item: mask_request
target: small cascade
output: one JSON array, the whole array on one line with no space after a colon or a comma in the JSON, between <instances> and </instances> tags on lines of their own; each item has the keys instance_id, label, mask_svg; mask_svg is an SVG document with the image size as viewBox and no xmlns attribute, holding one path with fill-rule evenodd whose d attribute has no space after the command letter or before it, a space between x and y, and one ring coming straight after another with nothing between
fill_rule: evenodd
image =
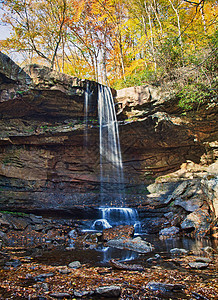
<instances>
[{"instance_id":1,"label":"small cascade","mask_svg":"<svg viewBox=\"0 0 218 300\"><path fill-rule=\"evenodd\" d=\"M102 230L106 228L109 228L120 225L133 225L135 229L135 233L140 233L141 231L141 225L139 221L138 216L137 210L132 208L116 207L106 207L102 208L99 208L102 218L95 221L92 226L92 229L98 230Z\"/></svg>"},{"instance_id":2,"label":"small cascade","mask_svg":"<svg viewBox=\"0 0 218 300\"><path fill-rule=\"evenodd\" d=\"M109 222L105 219L98 219L96 220L95 220L92 226L92 229L97 230L102 230L107 228L111 228L112 227Z\"/></svg>"}]
</instances>

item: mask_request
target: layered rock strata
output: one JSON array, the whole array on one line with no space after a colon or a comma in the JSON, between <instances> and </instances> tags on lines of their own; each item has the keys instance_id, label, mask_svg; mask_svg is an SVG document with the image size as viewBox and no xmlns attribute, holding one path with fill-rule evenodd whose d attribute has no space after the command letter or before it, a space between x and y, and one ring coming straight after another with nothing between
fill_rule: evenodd
<instances>
[{"instance_id":1,"label":"layered rock strata","mask_svg":"<svg viewBox=\"0 0 218 300\"><path fill-rule=\"evenodd\" d=\"M0 53L0 195L0 210L20 210L32 212L39 211L53 212L60 211L68 212L77 217L93 216L93 210L100 205L99 128L97 110L97 102L98 84L59 73L38 65L31 65L22 69L18 66L5 55ZM200 107L196 112L183 115L173 91L166 86L146 86L129 88L116 92L115 102L118 116L121 147L123 160L126 189L125 200L127 205L139 208L141 217L162 217L166 221L164 214L168 213L173 204L184 212L183 222L186 216L202 206L193 199L189 203L190 195L181 206L178 199L167 202L168 197L183 181L192 180L184 175L170 182L162 194L149 191L148 186L154 182L158 183L158 177L175 172L180 172L180 166L190 162L204 168L204 177L208 174L205 168L217 160L217 106L214 100ZM87 139L88 143L84 142L84 101L87 83L89 84L89 109ZM214 187L206 186L208 196L211 192L214 198ZM110 201L111 195L117 192L110 190L106 201ZM199 180L203 182L205 178L200 176ZM212 210L207 204L208 212Z\"/></svg>"}]
</instances>

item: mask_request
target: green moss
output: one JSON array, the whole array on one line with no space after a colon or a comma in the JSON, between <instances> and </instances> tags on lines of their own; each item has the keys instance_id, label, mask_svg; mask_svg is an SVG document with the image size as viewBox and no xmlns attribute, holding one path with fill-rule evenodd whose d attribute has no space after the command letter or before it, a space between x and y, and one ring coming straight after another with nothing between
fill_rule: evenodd
<instances>
[{"instance_id":1,"label":"green moss","mask_svg":"<svg viewBox=\"0 0 218 300\"><path fill-rule=\"evenodd\" d=\"M28 214L22 212L18 212L6 211L0 211L0 213L13 215L16 216L28 216Z\"/></svg>"}]
</instances>

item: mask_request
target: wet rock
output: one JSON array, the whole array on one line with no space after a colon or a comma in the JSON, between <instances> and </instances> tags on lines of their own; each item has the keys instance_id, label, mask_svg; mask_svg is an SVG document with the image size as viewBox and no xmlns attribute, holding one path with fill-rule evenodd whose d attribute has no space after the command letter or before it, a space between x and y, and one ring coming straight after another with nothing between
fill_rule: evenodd
<instances>
[{"instance_id":1,"label":"wet rock","mask_svg":"<svg viewBox=\"0 0 218 300\"><path fill-rule=\"evenodd\" d=\"M75 262L71 262L68 266L70 268L77 269L81 267L81 263L78 261L73 261Z\"/></svg>"},{"instance_id":2,"label":"wet rock","mask_svg":"<svg viewBox=\"0 0 218 300\"><path fill-rule=\"evenodd\" d=\"M72 230L68 233L68 236L73 239L75 239L78 235L76 230L74 229Z\"/></svg>"},{"instance_id":3,"label":"wet rock","mask_svg":"<svg viewBox=\"0 0 218 300\"><path fill-rule=\"evenodd\" d=\"M125 238L129 238L133 237L134 233L134 226L132 225L122 225L111 228L108 228L103 230L103 240L106 241L117 239Z\"/></svg>"},{"instance_id":4,"label":"wet rock","mask_svg":"<svg viewBox=\"0 0 218 300\"><path fill-rule=\"evenodd\" d=\"M209 258L205 257L196 257L195 260L197 262L209 263L213 261Z\"/></svg>"},{"instance_id":5,"label":"wet rock","mask_svg":"<svg viewBox=\"0 0 218 300\"><path fill-rule=\"evenodd\" d=\"M37 281L43 281L47 278L55 276L54 275L54 273L45 273L41 274L33 278Z\"/></svg>"},{"instance_id":6,"label":"wet rock","mask_svg":"<svg viewBox=\"0 0 218 300\"><path fill-rule=\"evenodd\" d=\"M159 232L164 226L165 225L167 220L164 218L148 218L143 221L143 231L144 231L148 234L154 234Z\"/></svg>"},{"instance_id":7,"label":"wet rock","mask_svg":"<svg viewBox=\"0 0 218 300\"><path fill-rule=\"evenodd\" d=\"M200 262L191 262L187 264L193 269L203 269L207 268L209 264L208 263Z\"/></svg>"},{"instance_id":8,"label":"wet rock","mask_svg":"<svg viewBox=\"0 0 218 300\"><path fill-rule=\"evenodd\" d=\"M210 225L211 219L209 214L207 210L202 208L201 208L188 215L187 216L183 222L181 224L181 228L186 231L189 232L194 231L195 235L199 237L199 236L203 237L203 236L207 235L210 230Z\"/></svg>"},{"instance_id":9,"label":"wet rock","mask_svg":"<svg viewBox=\"0 0 218 300\"><path fill-rule=\"evenodd\" d=\"M161 256L159 254L155 254L155 256L153 257L151 257L146 260L148 263L152 263L153 262L161 259Z\"/></svg>"},{"instance_id":10,"label":"wet rock","mask_svg":"<svg viewBox=\"0 0 218 300\"><path fill-rule=\"evenodd\" d=\"M90 248L96 247L96 246L98 242L98 237L96 233L85 233L70 241L70 247L71 249L75 247Z\"/></svg>"},{"instance_id":11,"label":"wet rock","mask_svg":"<svg viewBox=\"0 0 218 300\"><path fill-rule=\"evenodd\" d=\"M159 233L159 235L163 237L167 237L174 236L178 234L180 230L178 227L174 226L171 227L162 229Z\"/></svg>"},{"instance_id":12,"label":"wet rock","mask_svg":"<svg viewBox=\"0 0 218 300\"><path fill-rule=\"evenodd\" d=\"M95 294L98 296L108 298L118 298L121 294L121 288L120 286L112 285L110 286L105 286L99 287L95 290Z\"/></svg>"},{"instance_id":13,"label":"wet rock","mask_svg":"<svg viewBox=\"0 0 218 300\"><path fill-rule=\"evenodd\" d=\"M189 200L185 200L181 198L177 198L174 203L174 205L179 206L183 208L188 212L193 212L197 209L203 204L203 200L198 197L196 198L192 198Z\"/></svg>"},{"instance_id":14,"label":"wet rock","mask_svg":"<svg viewBox=\"0 0 218 300\"><path fill-rule=\"evenodd\" d=\"M48 291L49 289L49 287L47 283L36 283L38 284L34 284L33 287L37 289L42 289L44 291Z\"/></svg>"},{"instance_id":15,"label":"wet rock","mask_svg":"<svg viewBox=\"0 0 218 300\"><path fill-rule=\"evenodd\" d=\"M199 300L211 300L201 294L195 292L191 292L192 296L196 299Z\"/></svg>"},{"instance_id":16,"label":"wet rock","mask_svg":"<svg viewBox=\"0 0 218 300\"><path fill-rule=\"evenodd\" d=\"M178 185L171 195L168 196L164 203L166 204L170 203L170 202L183 194L186 190L188 185L188 181L183 181L182 183Z\"/></svg>"},{"instance_id":17,"label":"wet rock","mask_svg":"<svg viewBox=\"0 0 218 300\"><path fill-rule=\"evenodd\" d=\"M0 223L2 226L11 228L17 230L25 230L30 223L28 218L27 217L23 217L10 214L11 213L6 213L5 215L4 213L0 219Z\"/></svg>"},{"instance_id":18,"label":"wet rock","mask_svg":"<svg viewBox=\"0 0 218 300\"><path fill-rule=\"evenodd\" d=\"M45 227L43 224L42 224L36 224L33 226L33 230L37 231L41 231L46 228Z\"/></svg>"},{"instance_id":19,"label":"wet rock","mask_svg":"<svg viewBox=\"0 0 218 300\"><path fill-rule=\"evenodd\" d=\"M13 226L14 229L19 230L25 230L29 224L28 220L27 218L13 217L11 222Z\"/></svg>"},{"instance_id":20,"label":"wet rock","mask_svg":"<svg viewBox=\"0 0 218 300\"><path fill-rule=\"evenodd\" d=\"M63 293L65 292L61 293L53 293L49 294L49 296L57 299L66 299L64 298L69 299L71 298L71 295L68 293Z\"/></svg>"},{"instance_id":21,"label":"wet rock","mask_svg":"<svg viewBox=\"0 0 218 300\"><path fill-rule=\"evenodd\" d=\"M170 253L176 255L188 255L189 251L185 249L181 248L174 248L170 250Z\"/></svg>"},{"instance_id":22,"label":"wet rock","mask_svg":"<svg viewBox=\"0 0 218 300\"><path fill-rule=\"evenodd\" d=\"M31 214L30 217L31 220L33 224L42 224L43 223L43 219L42 216L39 216Z\"/></svg>"},{"instance_id":23,"label":"wet rock","mask_svg":"<svg viewBox=\"0 0 218 300\"><path fill-rule=\"evenodd\" d=\"M1 227L2 231L4 229L2 227L6 227L7 228L12 227L11 223L6 219L6 215L2 214L1 218L0 216L0 223Z\"/></svg>"},{"instance_id":24,"label":"wet rock","mask_svg":"<svg viewBox=\"0 0 218 300\"><path fill-rule=\"evenodd\" d=\"M67 268L63 268L65 269L61 269L57 270L60 272L58 273L64 274L68 274L72 272Z\"/></svg>"},{"instance_id":25,"label":"wet rock","mask_svg":"<svg viewBox=\"0 0 218 300\"><path fill-rule=\"evenodd\" d=\"M149 243L141 239L141 237L136 237L138 238L130 239L125 239L111 240L107 242L107 245L113 247L120 249L127 249L135 251L141 253L147 253L152 251L153 250L153 246Z\"/></svg>"},{"instance_id":26,"label":"wet rock","mask_svg":"<svg viewBox=\"0 0 218 300\"><path fill-rule=\"evenodd\" d=\"M166 218L170 220L173 219L174 215L174 213L172 212L167 212L169 213L165 213L164 216Z\"/></svg>"},{"instance_id":27,"label":"wet rock","mask_svg":"<svg viewBox=\"0 0 218 300\"><path fill-rule=\"evenodd\" d=\"M213 253L216 253L216 250L209 246L207 246L201 249L201 250L207 254L209 254L209 255Z\"/></svg>"},{"instance_id":28,"label":"wet rock","mask_svg":"<svg viewBox=\"0 0 218 300\"><path fill-rule=\"evenodd\" d=\"M114 259L111 259L109 262L111 266L115 269L123 270L136 271L140 271L138 272L144 271L144 269L141 265L133 264L129 265L131 264L125 264Z\"/></svg>"},{"instance_id":29,"label":"wet rock","mask_svg":"<svg viewBox=\"0 0 218 300\"><path fill-rule=\"evenodd\" d=\"M0 239L6 239L6 234L2 231L0 231Z\"/></svg>"},{"instance_id":30,"label":"wet rock","mask_svg":"<svg viewBox=\"0 0 218 300\"><path fill-rule=\"evenodd\" d=\"M89 297L93 295L95 293L92 291L74 291L74 296L78 298Z\"/></svg>"},{"instance_id":31,"label":"wet rock","mask_svg":"<svg viewBox=\"0 0 218 300\"><path fill-rule=\"evenodd\" d=\"M185 288L185 286L180 284L169 284L158 282L156 282L152 281L154 282L149 282L146 286L146 288L152 291L158 291L162 293L169 292L175 292L180 291Z\"/></svg>"},{"instance_id":32,"label":"wet rock","mask_svg":"<svg viewBox=\"0 0 218 300\"><path fill-rule=\"evenodd\" d=\"M11 260L13 261L6 262L5 265L8 266L16 268L20 266L21 266L21 262L18 260Z\"/></svg>"},{"instance_id":33,"label":"wet rock","mask_svg":"<svg viewBox=\"0 0 218 300\"><path fill-rule=\"evenodd\" d=\"M177 214L175 215L174 216L174 217L171 221L171 225L173 226L180 227L181 222L183 221L184 217L182 214Z\"/></svg>"}]
</instances>

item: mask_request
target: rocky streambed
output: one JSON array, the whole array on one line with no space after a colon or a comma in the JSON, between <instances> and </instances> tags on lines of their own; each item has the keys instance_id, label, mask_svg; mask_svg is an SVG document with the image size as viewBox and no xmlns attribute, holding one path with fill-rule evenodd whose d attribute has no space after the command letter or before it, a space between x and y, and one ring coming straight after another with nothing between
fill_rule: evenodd
<instances>
[{"instance_id":1,"label":"rocky streambed","mask_svg":"<svg viewBox=\"0 0 218 300\"><path fill-rule=\"evenodd\" d=\"M43 217L30 214L22 214L2 212L0 217L1 229L0 234L1 240L0 263L0 289L1 299L128 299L217 299L216 265L217 261L216 242L209 239L195 240L186 237L170 236L160 239L158 235L149 235L133 236L134 230L132 226L123 226L107 229L102 232L83 232L85 221L60 218Z\"/></svg>"}]
</instances>

